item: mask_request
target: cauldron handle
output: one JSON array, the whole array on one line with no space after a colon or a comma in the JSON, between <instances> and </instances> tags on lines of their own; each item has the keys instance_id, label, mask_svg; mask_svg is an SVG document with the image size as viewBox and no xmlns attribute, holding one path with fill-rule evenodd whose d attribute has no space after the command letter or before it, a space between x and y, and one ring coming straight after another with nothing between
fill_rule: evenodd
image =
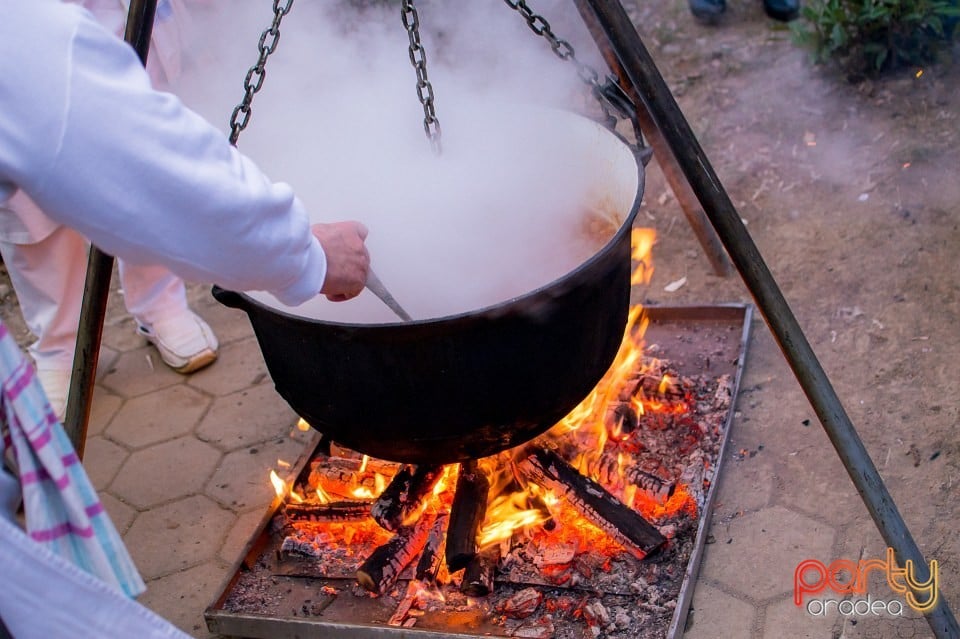
<instances>
[{"instance_id":1,"label":"cauldron handle","mask_svg":"<svg viewBox=\"0 0 960 639\"><path fill-rule=\"evenodd\" d=\"M222 288L214 284L211 291L212 294L215 299L222 304L228 307L240 309L244 309L244 303L242 298L239 293Z\"/></svg>"}]
</instances>

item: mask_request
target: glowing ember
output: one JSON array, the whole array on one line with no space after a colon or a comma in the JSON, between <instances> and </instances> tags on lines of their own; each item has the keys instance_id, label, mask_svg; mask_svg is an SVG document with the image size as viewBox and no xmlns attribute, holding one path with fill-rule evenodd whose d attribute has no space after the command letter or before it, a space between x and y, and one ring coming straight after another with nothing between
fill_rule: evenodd
<instances>
[{"instance_id":1,"label":"glowing ember","mask_svg":"<svg viewBox=\"0 0 960 639\"><path fill-rule=\"evenodd\" d=\"M638 494L632 502L631 506L650 520L661 520L678 514L682 512L686 512L695 517L697 513L696 501L690 494L686 485L679 484L672 495L662 504Z\"/></svg>"}]
</instances>

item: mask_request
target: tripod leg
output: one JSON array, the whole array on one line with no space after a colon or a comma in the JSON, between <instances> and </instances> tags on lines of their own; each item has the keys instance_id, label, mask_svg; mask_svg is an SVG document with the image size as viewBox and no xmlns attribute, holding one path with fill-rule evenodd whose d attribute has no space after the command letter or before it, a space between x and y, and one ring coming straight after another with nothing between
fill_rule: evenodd
<instances>
[{"instance_id":1,"label":"tripod leg","mask_svg":"<svg viewBox=\"0 0 960 639\"><path fill-rule=\"evenodd\" d=\"M64 428L79 457L83 457L101 339L110 287L114 258L91 244L87 268L84 294L79 321L78 334L64 422ZM149 49L157 0L132 0L129 7L125 35L125 40L132 45L145 66Z\"/></svg>"},{"instance_id":2,"label":"tripod leg","mask_svg":"<svg viewBox=\"0 0 960 639\"><path fill-rule=\"evenodd\" d=\"M912 561L922 583L931 577L925 560L844 408L778 286L665 83L622 6L617 0L582 0L590 15L626 73L631 87L642 97L655 124L673 151L691 187L697 195L742 278L752 295L853 483L887 545L894 550L900 566ZM938 593L937 604L924 615L935 637L945 639L960 637L960 627L942 593Z\"/></svg>"}]
</instances>

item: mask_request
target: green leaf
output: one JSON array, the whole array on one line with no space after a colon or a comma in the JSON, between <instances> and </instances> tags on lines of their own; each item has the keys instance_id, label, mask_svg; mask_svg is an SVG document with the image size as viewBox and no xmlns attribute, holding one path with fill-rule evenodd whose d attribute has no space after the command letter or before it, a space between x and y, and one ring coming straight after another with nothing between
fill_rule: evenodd
<instances>
[{"instance_id":1,"label":"green leaf","mask_svg":"<svg viewBox=\"0 0 960 639\"><path fill-rule=\"evenodd\" d=\"M884 48L876 55L875 62L875 69L879 71L883 66L884 63L887 59L889 52L888 48Z\"/></svg>"}]
</instances>

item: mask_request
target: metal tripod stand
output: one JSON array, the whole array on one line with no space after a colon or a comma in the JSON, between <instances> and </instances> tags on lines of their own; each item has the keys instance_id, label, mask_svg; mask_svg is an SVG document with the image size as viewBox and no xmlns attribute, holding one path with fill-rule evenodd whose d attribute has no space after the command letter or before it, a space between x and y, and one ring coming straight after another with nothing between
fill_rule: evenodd
<instances>
[{"instance_id":1,"label":"metal tripod stand","mask_svg":"<svg viewBox=\"0 0 960 639\"><path fill-rule=\"evenodd\" d=\"M832 386L778 286L623 7L617 0L573 0L611 70L617 75L622 88L637 106L637 123L654 148L666 176L716 270L722 273L726 267L724 248L753 297L886 543L895 551L899 563L912 562L921 581L928 579L928 566ZM92 247L66 418L66 429L78 451L82 455L113 259ZM132 0L125 39L136 47L142 61L146 60L156 0ZM960 627L942 594L936 607L925 616L937 639L960 638ZM702 209L723 248L713 242L707 228L695 220Z\"/></svg>"}]
</instances>

